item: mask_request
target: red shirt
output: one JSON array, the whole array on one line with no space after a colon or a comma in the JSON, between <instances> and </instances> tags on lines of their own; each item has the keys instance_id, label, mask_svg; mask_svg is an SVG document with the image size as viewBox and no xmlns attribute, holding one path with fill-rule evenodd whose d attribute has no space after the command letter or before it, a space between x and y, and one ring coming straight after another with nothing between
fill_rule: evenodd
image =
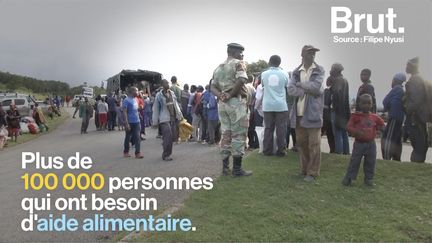
<instances>
[{"instance_id":1,"label":"red shirt","mask_svg":"<svg viewBox=\"0 0 432 243\"><path fill-rule=\"evenodd\" d=\"M357 112L352 114L348 123L347 128L348 132L353 135L358 142L370 142L374 140L376 136L378 130L385 126L384 121L380 117L373 113L367 113Z\"/></svg>"},{"instance_id":2,"label":"red shirt","mask_svg":"<svg viewBox=\"0 0 432 243\"><path fill-rule=\"evenodd\" d=\"M144 109L144 100L139 96L135 97L135 98L137 101L138 105L138 109L140 110Z\"/></svg>"}]
</instances>

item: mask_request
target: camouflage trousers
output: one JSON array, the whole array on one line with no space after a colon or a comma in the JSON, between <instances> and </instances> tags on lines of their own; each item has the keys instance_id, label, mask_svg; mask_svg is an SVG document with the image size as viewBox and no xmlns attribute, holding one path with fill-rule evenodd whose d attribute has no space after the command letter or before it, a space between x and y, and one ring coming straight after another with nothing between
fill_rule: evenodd
<instances>
[{"instance_id":1,"label":"camouflage trousers","mask_svg":"<svg viewBox=\"0 0 432 243\"><path fill-rule=\"evenodd\" d=\"M247 100L238 98L232 98L226 102L218 102L218 109L219 117L221 124L222 136L221 141L220 152L222 160L228 158L232 155L233 156L243 156L244 152L247 134L249 123L249 116L247 106Z\"/></svg>"}]
</instances>

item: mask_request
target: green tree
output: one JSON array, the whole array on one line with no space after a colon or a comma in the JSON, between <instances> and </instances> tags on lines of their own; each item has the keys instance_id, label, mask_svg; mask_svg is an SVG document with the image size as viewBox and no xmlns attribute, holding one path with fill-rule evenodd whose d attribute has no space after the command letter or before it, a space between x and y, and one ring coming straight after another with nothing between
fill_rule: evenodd
<instances>
[{"instance_id":1,"label":"green tree","mask_svg":"<svg viewBox=\"0 0 432 243\"><path fill-rule=\"evenodd\" d=\"M74 95L78 95L82 94L82 88L85 86L81 85L78 85L80 86L72 87L69 91L69 95L74 96Z\"/></svg>"},{"instance_id":2,"label":"green tree","mask_svg":"<svg viewBox=\"0 0 432 243\"><path fill-rule=\"evenodd\" d=\"M247 66L247 73L249 77L251 75L256 76L268 68L268 64L266 61L262 60L258 60L257 62L248 63Z\"/></svg>"},{"instance_id":3,"label":"green tree","mask_svg":"<svg viewBox=\"0 0 432 243\"><path fill-rule=\"evenodd\" d=\"M107 91L103 88L98 86L92 86L94 93L95 96L102 95L102 94L106 94Z\"/></svg>"},{"instance_id":4,"label":"green tree","mask_svg":"<svg viewBox=\"0 0 432 243\"><path fill-rule=\"evenodd\" d=\"M30 77L23 76L19 75L11 74L7 72L0 72L0 84L7 89L7 91L13 92L20 91L32 93L36 93L46 95L50 94L65 95L69 92L70 88L68 84L64 82L51 80L50 81L40 80Z\"/></svg>"}]
</instances>

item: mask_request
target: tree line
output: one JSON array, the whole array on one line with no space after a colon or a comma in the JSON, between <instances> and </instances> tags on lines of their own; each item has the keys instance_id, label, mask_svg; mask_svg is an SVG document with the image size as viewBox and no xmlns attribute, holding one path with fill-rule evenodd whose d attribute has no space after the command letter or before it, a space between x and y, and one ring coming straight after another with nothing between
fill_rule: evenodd
<instances>
[{"instance_id":1,"label":"tree line","mask_svg":"<svg viewBox=\"0 0 432 243\"><path fill-rule=\"evenodd\" d=\"M83 84L75 87L71 87L68 83L60 81L50 80L40 80L35 78L18 75L0 71L0 92L15 92L23 89L31 91L33 93L48 95L57 95L64 96L68 95L72 96L76 94L81 94L82 92ZM99 87L93 86L96 95L105 93L103 89Z\"/></svg>"},{"instance_id":2,"label":"tree line","mask_svg":"<svg viewBox=\"0 0 432 243\"><path fill-rule=\"evenodd\" d=\"M0 71L0 92L15 92L18 90L28 90L33 93L47 95L56 95L65 96L67 95L72 96L77 94L81 94L83 89L84 85L80 85L75 87L71 87L68 83L60 81L50 80L41 80L34 78ZM260 61L249 63L247 65L247 70L248 76L256 75L260 73L268 67L267 61L262 60L258 60ZM94 90L94 94L97 95L106 93L106 89L96 86L91 86Z\"/></svg>"}]
</instances>

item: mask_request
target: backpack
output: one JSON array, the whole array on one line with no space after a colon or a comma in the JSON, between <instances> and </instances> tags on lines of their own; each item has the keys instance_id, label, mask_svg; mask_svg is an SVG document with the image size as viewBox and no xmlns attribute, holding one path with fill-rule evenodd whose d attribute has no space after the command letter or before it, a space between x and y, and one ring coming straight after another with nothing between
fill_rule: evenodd
<instances>
[{"instance_id":1,"label":"backpack","mask_svg":"<svg viewBox=\"0 0 432 243\"><path fill-rule=\"evenodd\" d=\"M198 115L202 115L203 113L202 95L202 93L197 93L199 92L195 93L193 104L194 109L194 113Z\"/></svg>"}]
</instances>

